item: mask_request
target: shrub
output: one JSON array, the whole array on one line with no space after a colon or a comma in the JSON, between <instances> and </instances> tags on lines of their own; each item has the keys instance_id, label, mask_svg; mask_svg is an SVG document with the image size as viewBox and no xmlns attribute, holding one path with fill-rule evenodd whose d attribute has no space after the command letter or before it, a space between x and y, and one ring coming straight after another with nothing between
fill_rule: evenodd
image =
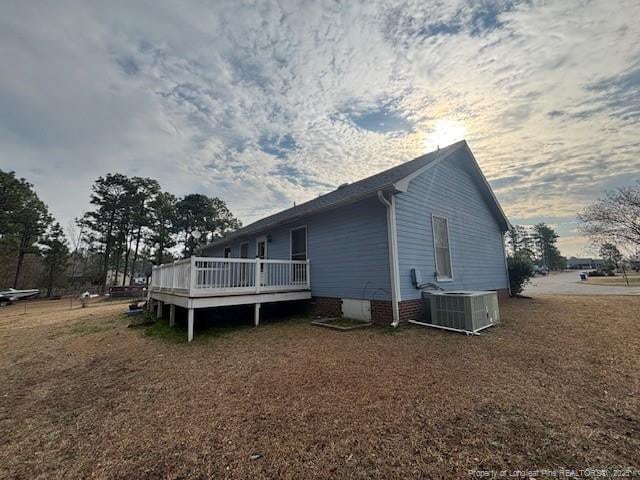
<instances>
[{"instance_id":1,"label":"shrub","mask_svg":"<svg viewBox=\"0 0 640 480\"><path fill-rule=\"evenodd\" d=\"M521 293L525 284L527 283L534 274L534 267L533 263L528 256L521 253L517 253L512 256L509 256L507 260L510 285L512 295L517 295Z\"/></svg>"},{"instance_id":2,"label":"shrub","mask_svg":"<svg viewBox=\"0 0 640 480\"><path fill-rule=\"evenodd\" d=\"M608 276L612 276L615 275L615 271L616 267L614 263L610 261L605 261L600 269L603 272Z\"/></svg>"},{"instance_id":3,"label":"shrub","mask_svg":"<svg viewBox=\"0 0 640 480\"><path fill-rule=\"evenodd\" d=\"M602 277L606 275L604 272L598 270L595 270L587 272L589 277Z\"/></svg>"}]
</instances>

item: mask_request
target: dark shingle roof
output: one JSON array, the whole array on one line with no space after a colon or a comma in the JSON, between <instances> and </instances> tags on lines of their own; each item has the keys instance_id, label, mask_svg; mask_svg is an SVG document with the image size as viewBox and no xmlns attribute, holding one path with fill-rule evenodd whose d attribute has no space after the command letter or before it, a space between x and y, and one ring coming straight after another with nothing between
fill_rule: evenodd
<instances>
[{"instance_id":1,"label":"dark shingle roof","mask_svg":"<svg viewBox=\"0 0 640 480\"><path fill-rule=\"evenodd\" d=\"M344 186L306 202L266 217L230 233L224 237L216 240L203 248L207 248L223 244L229 241L246 235L250 235L309 214L347 202L352 199L365 197L378 191L390 188L397 182L410 175L421 168L466 144L464 140L441 149L431 152L387 170L350 184Z\"/></svg>"}]
</instances>

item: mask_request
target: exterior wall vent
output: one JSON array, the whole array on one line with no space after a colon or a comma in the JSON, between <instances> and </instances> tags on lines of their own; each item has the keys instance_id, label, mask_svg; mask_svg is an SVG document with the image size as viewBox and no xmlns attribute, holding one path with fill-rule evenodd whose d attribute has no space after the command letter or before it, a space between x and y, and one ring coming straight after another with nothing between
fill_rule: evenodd
<instances>
[{"instance_id":1,"label":"exterior wall vent","mask_svg":"<svg viewBox=\"0 0 640 480\"><path fill-rule=\"evenodd\" d=\"M342 299L342 316L348 318L370 322L371 320L371 304L369 300L350 299L344 298Z\"/></svg>"},{"instance_id":2,"label":"exterior wall vent","mask_svg":"<svg viewBox=\"0 0 640 480\"><path fill-rule=\"evenodd\" d=\"M484 329L500 322L497 292L491 291L443 291L439 292L423 292L425 317L423 321L414 321L413 323L470 334L474 334Z\"/></svg>"}]
</instances>

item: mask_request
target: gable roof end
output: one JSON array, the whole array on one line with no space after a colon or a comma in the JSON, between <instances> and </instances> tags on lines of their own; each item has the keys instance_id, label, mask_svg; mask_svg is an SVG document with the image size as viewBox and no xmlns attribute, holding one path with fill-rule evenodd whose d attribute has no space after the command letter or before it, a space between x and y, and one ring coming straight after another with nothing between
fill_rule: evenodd
<instances>
[{"instance_id":1,"label":"gable roof end","mask_svg":"<svg viewBox=\"0 0 640 480\"><path fill-rule=\"evenodd\" d=\"M410 173L405 177L396 182L395 186L398 191L406 192L409 186L410 181L441 162L454 153L460 151L465 157L471 168L479 187L490 205L499 223L502 233L510 229L511 225L479 165L466 141L464 140L453 145L459 146L461 148L449 151L435 160Z\"/></svg>"},{"instance_id":2,"label":"gable roof end","mask_svg":"<svg viewBox=\"0 0 640 480\"><path fill-rule=\"evenodd\" d=\"M501 224L501 228L508 229L508 221L489 186L465 140L426 154L392 168L350 184L344 185L328 193L306 202L284 210L259 220L228 234L224 237L216 240L201 249L201 250L225 244L233 240L242 238L323 210L333 208L359 200L375 194L380 190L398 192L406 191L409 183L413 178L457 152L463 152L467 154L479 175L479 185L488 193L487 197L492 201Z\"/></svg>"}]
</instances>

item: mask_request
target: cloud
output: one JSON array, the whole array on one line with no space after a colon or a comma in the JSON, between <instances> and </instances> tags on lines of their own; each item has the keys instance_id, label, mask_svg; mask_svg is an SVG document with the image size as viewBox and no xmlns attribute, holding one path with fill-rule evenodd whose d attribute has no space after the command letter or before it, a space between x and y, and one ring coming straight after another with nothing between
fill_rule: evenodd
<instances>
[{"instance_id":1,"label":"cloud","mask_svg":"<svg viewBox=\"0 0 640 480\"><path fill-rule=\"evenodd\" d=\"M576 212L606 189L637 180L640 164L637 123L640 50L637 1L587 2L446 1L256 2L82 2L63 0L54 4L9 3L0 19L0 60L6 67L0 81L0 168L14 170L33 181L55 214L63 221L81 214L87 205L91 180L110 171L157 177L165 189L180 194L196 191L222 197L245 223L421 154L440 121L464 125L470 145L509 216L524 221L545 216L573 222Z\"/></svg>"}]
</instances>

